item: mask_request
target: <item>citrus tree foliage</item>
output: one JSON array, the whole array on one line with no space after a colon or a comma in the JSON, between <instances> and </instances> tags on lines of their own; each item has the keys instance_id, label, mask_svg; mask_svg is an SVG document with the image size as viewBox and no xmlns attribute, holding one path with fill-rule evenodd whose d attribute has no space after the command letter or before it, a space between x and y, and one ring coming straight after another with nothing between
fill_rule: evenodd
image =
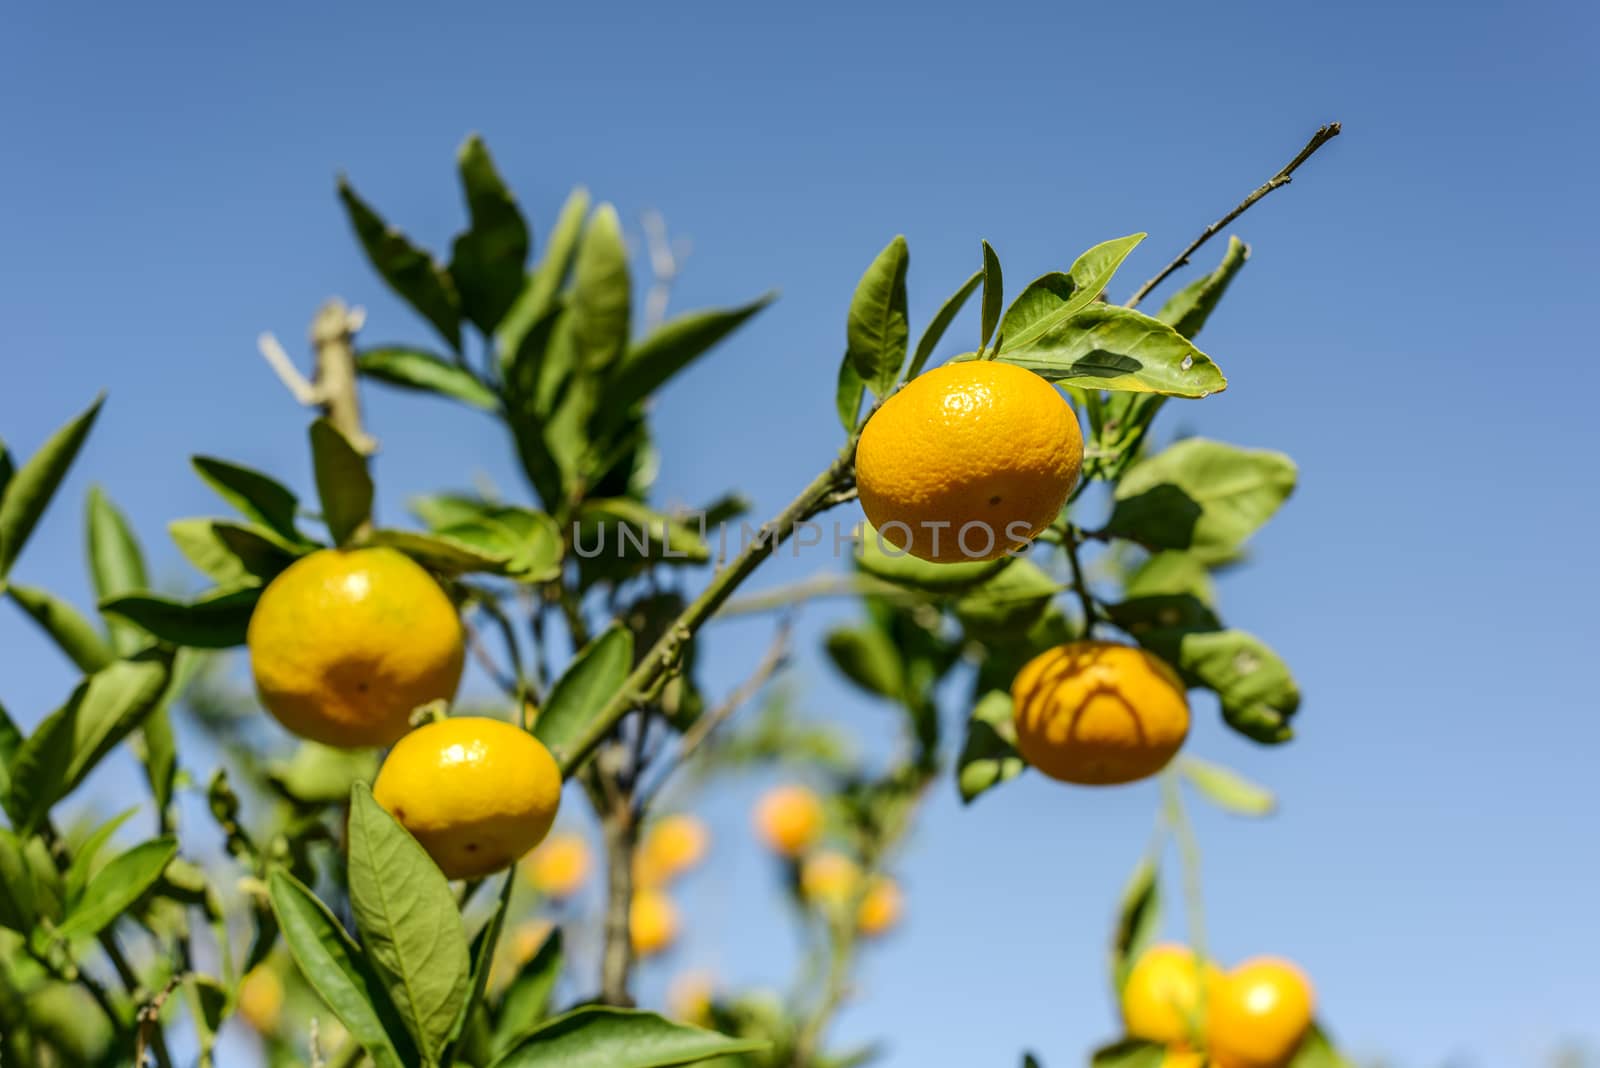
<instances>
[{"instance_id":1,"label":"citrus tree foliage","mask_svg":"<svg viewBox=\"0 0 1600 1068\"><path fill-rule=\"evenodd\" d=\"M638 1068L705 1062L748 1067L863 1065L877 1050L830 1051L826 1032L866 938L857 914L868 885L888 872L928 790L951 787L969 802L1027 771L1012 744L1009 680L1037 651L1086 634L1134 641L1166 659L1244 737L1271 746L1291 739L1301 694L1288 667L1263 639L1224 620L1212 574L1234 564L1295 488L1295 465L1282 454L1205 439L1165 440L1155 422L1168 403L1195 404L1229 384L1196 339L1249 255L1235 239L1216 268L1180 290L1154 315L1108 301L1108 289L1144 234L1113 238L1007 295L999 256L985 241L978 264L919 331L908 318L909 243L898 236L867 266L844 317L844 354L831 387L844 438L817 478L735 555L715 562L706 527L740 518L747 505L732 490L691 517L663 510L651 497L659 457L648 420L650 398L769 304L766 293L640 326L627 242L617 210L576 189L540 238L476 137L457 158L467 223L443 256L419 247L344 180L337 193L371 266L421 320L419 339L368 344L338 307L317 334L316 414L304 440L317 500L302 502L277 474L198 454L192 472L217 495L217 514L172 520L166 532L196 573L190 593L153 588L137 538L107 494L93 490L84 508L93 611L27 583L25 545L95 423L99 399L26 457L0 449L0 589L83 675L30 732L0 711L0 1061L22 1065L124 1064L132 1051L172 1065L168 1032L185 1019L200 1063L209 1064L222 1021L243 1013L260 1032L274 1064L370 1062L380 1068L586 1066ZM577 962L559 930L511 957L504 935L529 908L515 872L455 887L369 793L378 754L287 743L216 666L216 651L242 645L260 591L296 559L324 546L389 545L438 577L470 623L474 651L502 692L491 710L536 732L604 830L607 888L601 961ZM799 523L852 497L854 444L874 405L929 366L973 297L980 331L954 360L1001 359L1059 383L1086 428L1086 476L1066 509L1026 556L942 566L887 552L869 527L842 586L859 598L857 618L826 636L827 660L900 723L902 743L888 761L864 762L833 727L798 714L786 689L724 728L783 662L782 649L735 694L706 694L698 682L701 627L720 611L763 611L810 596L814 584L738 602L733 594ZM847 896L825 902L806 892L800 857L774 868L826 978L804 973L788 996L718 991L691 1022L633 1008L626 907L638 842L660 806L684 803L710 777L781 764L825 798L828 834L862 877ZM448 487L411 502L412 524L379 527L371 509L383 474L345 374L472 408L501 427L526 483L502 494ZM88 815L76 796L87 774L124 743L142 766L149 797L109 819ZM1161 892L1148 861L1134 878L1114 934L1113 982L1154 933ZM1274 798L1221 766L1185 756L1180 771L1201 795L1239 814L1264 815ZM178 821L180 791L202 799L225 855L209 856ZM174 740L175 709L226 758L218 769L183 763ZM1158 1052L1124 1041L1097 1052L1094 1064L1159 1063ZM1319 1032L1297 1065L1341 1064ZM271 974L282 1014L257 982ZM578 554L601 538L621 552ZM382 322L383 337L402 337L407 324Z\"/></svg>"}]
</instances>

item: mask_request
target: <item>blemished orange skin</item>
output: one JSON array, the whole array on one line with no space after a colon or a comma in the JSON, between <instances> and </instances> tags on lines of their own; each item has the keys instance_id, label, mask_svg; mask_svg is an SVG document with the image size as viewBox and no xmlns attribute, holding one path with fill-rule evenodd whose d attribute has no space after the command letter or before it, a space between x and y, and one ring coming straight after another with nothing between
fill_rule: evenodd
<instances>
[{"instance_id":1,"label":"blemished orange skin","mask_svg":"<svg viewBox=\"0 0 1600 1068\"><path fill-rule=\"evenodd\" d=\"M821 836L824 823L823 806L815 794L804 787L791 785L774 788L760 799L755 815L757 833L772 850L784 856L795 857L809 849Z\"/></svg>"},{"instance_id":2,"label":"blemished orange skin","mask_svg":"<svg viewBox=\"0 0 1600 1068\"><path fill-rule=\"evenodd\" d=\"M930 562L948 563L999 558L1044 530L1059 512L1080 477L1084 444L1076 415L1060 391L1032 371L1001 362L976 360L941 366L918 376L886 401L864 427L856 452L857 487L864 512L887 543Z\"/></svg>"},{"instance_id":3,"label":"blemished orange skin","mask_svg":"<svg viewBox=\"0 0 1600 1068\"><path fill-rule=\"evenodd\" d=\"M454 698L464 664L463 630L455 606L426 570L406 556L387 547L348 550L318 550L297 560L269 583L253 612L246 636L254 679L262 705L293 734L335 747L389 746L407 732L414 710L431 702Z\"/></svg>"},{"instance_id":4,"label":"blemished orange skin","mask_svg":"<svg viewBox=\"0 0 1600 1068\"><path fill-rule=\"evenodd\" d=\"M1087 785L1110 785L1137 781L1159 772L1181 748L1190 727L1190 711L1183 682L1167 664L1143 649L1105 641L1075 641L1045 651L1027 663L1015 677L1012 688L1017 748L1027 763L1058 781Z\"/></svg>"},{"instance_id":5,"label":"blemished orange skin","mask_svg":"<svg viewBox=\"0 0 1600 1068\"><path fill-rule=\"evenodd\" d=\"M1129 973L1121 995L1121 1004L1126 1032L1130 1036L1170 1046L1188 1043L1201 1031L1199 1015L1203 1004L1208 1004L1221 974L1213 963L1199 964L1190 948L1172 943L1153 946L1140 956Z\"/></svg>"},{"instance_id":6,"label":"blemished orange skin","mask_svg":"<svg viewBox=\"0 0 1600 1068\"><path fill-rule=\"evenodd\" d=\"M517 861L545 839L554 821L560 804L561 773L552 756L535 737L511 723L482 717L453 717L421 726L401 739L388 754L373 785L373 798L415 837L450 880L486 876Z\"/></svg>"},{"instance_id":7,"label":"blemished orange skin","mask_svg":"<svg viewBox=\"0 0 1600 1068\"><path fill-rule=\"evenodd\" d=\"M1257 957L1242 963L1224 976L1208 1008L1210 1056L1216 1068L1284 1068L1292 1061L1314 1022L1315 992L1305 973L1290 961L1274 957Z\"/></svg>"}]
</instances>

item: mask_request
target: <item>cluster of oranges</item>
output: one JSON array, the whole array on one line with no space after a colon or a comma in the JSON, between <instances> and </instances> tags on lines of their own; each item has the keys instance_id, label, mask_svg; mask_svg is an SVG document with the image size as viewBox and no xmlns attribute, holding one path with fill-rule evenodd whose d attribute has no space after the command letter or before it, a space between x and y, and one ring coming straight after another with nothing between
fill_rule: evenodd
<instances>
[{"instance_id":1,"label":"cluster of oranges","mask_svg":"<svg viewBox=\"0 0 1600 1068\"><path fill-rule=\"evenodd\" d=\"M904 910L903 892L893 879L883 874L866 875L856 861L841 851L820 847L825 833L825 811L821 800L813 791L795 784L773 788L761 798L755 813L756 832L771 850L792 863L798 863L799 888L805 900L818 909L837 914L853 908L855 928L864 937L878 937L898 925Z\"/></svg>"},{"instance_id":2,"label":"cluster of oranges","mask_svg":"<svg viewBox=\"0 0 1600 1068\"><path fill-rule=\"evenodd\" d=\"M1127 1034L1167 1047L1166 1068L1196 1068L1207 1063L1220 1068L1282 1068L1291 1063L1313 1026L1315 994L1305 974L1291 962L1276 957L1256 957L1226 972L1182 946L1162 944L1143 953L1128 974L1121 1001Z\"/></svg>"}]
</instances>

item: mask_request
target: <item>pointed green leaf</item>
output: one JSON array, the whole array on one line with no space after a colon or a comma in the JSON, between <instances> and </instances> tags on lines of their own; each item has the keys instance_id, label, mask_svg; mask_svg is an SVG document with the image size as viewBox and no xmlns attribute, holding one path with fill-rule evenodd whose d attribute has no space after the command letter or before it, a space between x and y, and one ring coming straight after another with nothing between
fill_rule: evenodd
<instances>
[{"instance_id":1,"label":"pointed green leaf","mask_svg":"<svg viewBox=\"0 0 1600 1068\"><path fill-rule=\"evenodd\" d=\"M9 830L0 827L0 926L27 935L33 926L37 915L36 897L31 869L24 854L23 842Z\"/></svg>"},{"instance_id":2,"label":"pointed green leaf","mask_svg":"<svg viewBox=\"0 0 1600 1068\"><path fill-rule=\"evenodd\" d=\"M869 523L863 522L859 531L860 542L855 557L857 566L864 572L890 582L915 589L938 593L956 592L976 586L994 576L1011 562L1011 558L1005 557L992 561L975 560L946 564L928 562L896 548Z\"/></svg>"},{"instance_id":3,"label":"pointed green leaf","mask_svg":"<svg viewBox=\"0 0 1600 1068\"><path fill-rule=\"evenodd\" d=\"M0 588L12 566L76 457L96 419L104 399L102 394L85 411L53 434L9 479L0 502Z\"/></svg>"},{"instance_id":4,"label":"pointed green leaf","mask_svg":"<svg viewBox=\"0 0 1600 1068\"><path fill-rule=\"evenodd\" d=\"M1110 954L1113 989L1119 1001L1129 973L1136 962L1155 941L1160 927L1161 901L1158 864L1155 857L1147 856L1136 867L1121 897Z\"/></svg>"},{"instance_id":5,"label":"pointed green leaf","mask_svg":"<svg viewBox=\"0 0 1600 1068\"><path fill-rule=\"evenodd\" d=\"M1166 324L1130 309L1097 303L1046 331L1027 345L1007 345L999 359L1032 370L1051 381L1067 382L1078 387L1201 398L1223 391L1228 384L1211 359Z\"/></svg>"},{"instance_id":6,"label":"pointed green leaf","mask_svg":"<svg viewBox=\"0 0 1600 1068\"><path fill-rule=\"evenodd\" d=\"M582 558L647 558L665 563L702 564L710 559L710 548L701 537L697 526L665 515L629 498L618 497L584 501L579 514L579 527L574 539L574 552Z\"/></svg>"},{"instance_id":7,"label":"pointed green leaf","mask_svg":"<svg viewBox=\"0 0 1600 1068\"><path fill-rule=\"evenodd\" d=\"M690 312L669 320L626 351L605 390L602 412L618 419L632 405L647 398L674 376L776 299L776 292L770 292L741 307Z\"/></svg>"},{"instance_id":8,"label":"pointed green leaf","mask_svg":"<svg viewBox=\"0 0 1600 1068\"><path fill-rule=\"evenodd\" d=\"M569 195L559 214L543 258L529 274L526 282L516 301L503 319L497 334L496 344L503 375L509 379L509 369L530 330L553 310L557 295L566 279L582 234L590 203L589 193L580 186Z\"/></svg>"},{"instance_id":9,"label":"pointed green leaf","mask_svg":"<svg viewBox=\"0 0 1600 1068\"><path fill-rule=\"evenodd\" d=\"M100 603L101 612L133 623L164 642L199 649L220 649L236 647L245 644L249 622L262 591L260 587L248 587L240 589L216 591L188 604L150 594L134 594L113 599Z\"/></svg>"},{"instance_id":10,"label":"pointed green leaf","mask_svg":"<svg viewBox=\"0 0 1600 1068\"><path fill-rule=\"evenodd\" d=\"M1274 814L1278 801L1272 791L1249 780L1234 770L1221 765L1185 755L1179 759L1178 769L1205 798L1224 810L1233 814L1250 817L1262 817Z\"/></svg>"},{"instance_id":11,"label":"pointed green leaf","mask_svg":"<svg viewBox=\"0 0 1600 1068\"><path fill-rule=\"evenodd\" d=\"M1030 347L1096 301L1128 254L1147 236L1139 233L1099 244L1082 254L1066 273L1051 272L1030 283L1006 311L1002 321L1002 352Z\"/></svg>"},{"instance_id":12,"label":"pointed green leaf","mask_svg":"<svg viewBox=\"0 0 1600 1068\"><path fill-rule=\"evenodd\" d=\"M365 350L357 354L357 368L361 374L393 386L450 397L486 411L496 411L499 407L498 397L469 370L425 350L403 346L386 346Z\"/></svg>"},{"instance_id":13,"label":"pointed green leaf","mask_svg":"<svg viewBox=\"0 0 1600 1068\"><path fill-rule=\"evenodd\" d=\"M1203 562L1191 554L1179 551L1163 551L1151 555L1126 578L1123 588L1125 596L1131 599L1149 596L1187 594L1208 607L1214 608L1216 603L1215 584Z\"/></svg>"},{"instance_id":14,"label":"pointed green leaf","mask_svg":"<svg viewBox=\"0 0 1600 1068\"><path fill-rule=\"evenodd\" d=\"M870 626L834 628L825 638L825 649L836 668L844 675L867 693L897 701L905 690L900 652L882 629Z\"/></svg>"},{"instance_id":15,"label":"pointed green leaf","mask_svg":"<svg viewBox=\"0 0 1600 1068\"><path fill-rule=\"evenodd\" d=\"M591 372L605 372L621 358L629 342L631 290L626 248L616 210L611 204L601 204L595 211L582 237L576 255L571 303L573 337L580 367Z\"/></svg>"},{"instance_id":16,"label":"pointed green leaf","mask_svg":"<svg viewBox=\"0 0 1600 1068\"><path fill-rule=\"evenodd\" d=\"M306 540L296 528L294 521L299 502L291 491L270 477L248 468L215 458L195 455L191 461L199 476L227 502L248 518L259 523L292 544L303 544Z\"/></svg>"},{"instance_id":17,"label":"pointed green leaf","mask_svg":"<svg viewBox=\"0 0 1600 1068\"><path fill-rule=\"evenodd\" d=\"M983 288L980 343L978 350L981 354L987 349L1001 320L1001 310L1003 306L1003 285L1000 261L990 245L986 240L982 242L983 264L982 272ZM997 343L997 348L1004 342L1003 336Z\"/></svg>"},{"instance_id":18,"label":"pointed green leaf","mask_svg":"<svg viewBox=\"0 0 1600 1068\"><path fill-rule=\"evenodd\" d=\"M1276 745L1293 737L1290 721L1299 709L1301 694L1285 662L1259 638L1239 630L1152 630L1135 636L1139 641L1176 667L1189 685L1207 688L1218 694L1226 723L1257 742Z\"/></svg>"},{"instance_id":19,"label":"pointed green leaf","mask_svg":"<svg viewBox=\"0 0 1600 1068\"><path fill-rule=\"evenodd\" d=\"M908 247L904 236L896 236L877 256L863 275L852 298L847 323L847 354L864 384L880 397L887 395L894 387L906 357L909 334L906 281L909 261Z\"/></svg>"},{"instance_id":20,"label":"pointed green leaf","mask_svg":"<svg viewBox=\"0 0 1600 1068\"><path fill-rule=\"evenodd\" d=\"M988 790L1020 774L1025 769L1025 763L1017 751L1013 718L1013 702L1008 692L994 689L979 698L968 721L965 741L957 762L957 779L960 795L964 803L969 803Z\"/></svg>"},{"instance_id":21,"label":"pointed green leaf","mask_svg":"<svg viewBox=\"0 0 1600 1068\"><path fill-rule=\"evenodd\" d=\"M499 174L481 137L474 134L464 142L458 154L458 169L468 208L470 226L454 242L449 272L459 294L462 311L485 335L491 335L516 299L524 283L524 270L531 246L530 231L511 192Z\"/></svg>"},{"instance_id":22,"label":"pointed green leaf","mask_svg":"<svg viewBox=\"0 0 1600 1068\"><path fill-rule=\"evenodd\" d=\"M691 1026L675 1023L649 1012L590 1005L560 1016L534 1031L493 1064L493 1068L668 1068L765 1048L770 1044L765 1040L737 1039Z\"/></svg>"},{"instance_id":23,"label":"pointed green leaf","mask_svg":"<svg viewBox=\"0 0 1600 1068\"><path fill-rule=\"evenodd\" d=\"M1298 472L1291 458L1279 452L1245 449L1201 438L1188 438L1133 467L1117 486L1115 506L1104 532L1134 540L1150 548L1186 550L1202 562L1218 563L1235 556L1250 536L1274 514L1295 488Z\"/></svg>"},{"instance_id":24,"label":"pointed green leaf","mask_svg":"<svg viewBox=\"0 0 1600 1068\"><path fill-rule=\"evenodd\" d=\"M127 809L101 825L73 849L73 857L65 878L65 894L70 905L76 905L89 881L99 852L120 826L140 809L137 805Z\"/></svg>"},{"instance_id":25,"label":"pointed green leaf","mask_svg":"<svg viewBox=\"0 0 1600 1068\"><path fill-rule=\"evenodd\" d=\"M123 515L98 487L90 487L86 511L89 564L97 599L102 600L149 587L142 553L135 536ZM139 649L147 641L138 629L116 621L109 621L113 642L119 652L126 654Z\"/></svg>"},{"instance_id":26,"label":"pointed green leaf","mask_svg":"<svg viewBox=\"0 0 1600 1068\"><path fill-rule=\"evenodd\" d=\"M365 956L328 909L306 886L282 869L276 869L268 880L273 911L292 957L309 985L314 989L379 1068L411 1068L416 1062L411 1042L389 1004L382 985Z\"/></svg>"},{"instance_id":27,"label":"pointed green leaf","mask_svg":"<svg viewBox=\"0 0 1600 1068\"><path fill-rule=\"evenodd\" d=\"M969 632L989 636L995 631L1024 630L1039 620L1063 586L1029 559L1018 557L989 579L965 592L954 605L954 611Z\"/></svg>"},{"instance_id":28,"label":"pointed green leaf","mask_svg":"<svg viewBox=\"0 0 1600 1068\"><path fill-rule=\"evenodd\" d=\"M853 433L859 421L864 388L864 384L848 351L841 361L837 377L835 401L836 409L841 424L847 433Z\"/></svg>"},{"instance_id":29,"label":"pointed green leaf","mask_svg":"<svg viewBox=\"0 0 1600 1068\"><path fill-rule=\"evenodd\" d=\"M143 843L114 858L88 882L79 901L71 907L59 929L60 936L67 939L91 936L98 933L130 909L156 881L177 853L177 841L170 837L163 837Z\"/></svg>"},{"instance_id":30,"label":"pointed green leaf","mask_svg":"<svg viewBox=\"0 0 1600 1068\"><path fill-rule=\"evenodd\" d=\"M1233 278L1249 258L1250 247L1236 237L1230 237L1228 246L1221 264L1211 273L1190 283L1168 300L1157 314L1157 318L1173 326L1179 334L1191 339L1198 333L1225 292Z\"/></svg>"},{"instance_id":31,"label":"pointed green leaf","mask_svg":"<svg viewBox=\"0 0 1600 1068\"><path fill-rule=\"evenodd\" d=\"M374 487L365 456L328 419L318 419L311 425L310 434L316 482L324 520L336 544L343 546L368 529L371 522Z\"/></svg>"},{"instance_id":32,"label":"pointed green leaf","mask_svg":"<svg viewBox=\"0 0 1600 1068\"><path fill-rule=\"evenodd\" d=\"M532 958L525 962L503 994L495 1019L491 1043L492 1056L500 1057L548 1017L552 997L564 963L562 929L554 926Z\"/></svg>"},{"instance_id":33,"label":"pointed green leaf","mask_svg":"<svg viewBox=\"0 0 1600 1068\"><path fill-rule=\"evenodd\" d=\"M15 472L14 462L8 448L3 439L0 439L0 500L3 500L6 491Z\"/></svg>"},{"instance_id":34,"label":"pointed green leaf","mask_svg":"<svg viewBox=\"0 0 1600 1068\"><path fill-rule=\"evenodd\" d=\"M580 738L590 723L623 685L633 664L633 641L631 632L619 624L615 624L581 650L554 686L535 723L534 734L552 753L565 771L572 756L568 748Z\"/></svg>"},{"instance_id":35,"label":"pointed green leaf","mask_svg":"<svg viewBox=\"0 0 1600 1068\"><path fill-rule=\"evenodd\" d=\"M44 631L82 672L91 673L107 666L115 656L97 628L68 603L41 589L13 584L6 591L20 608Z\"/></svg>"},{"instance_id":36,"label":"pointed green leaf","mask_svg":"<svg viewBox=\"0 0 1600 1068\"><path fill-rule=\"evenodd\" d=\"M1311 1030L1302 1041L1293 1058L1289 1063L1288 1068L1356 1068L1355 1062L1346 1057L1337 1050L1324 1029L1318 1023L1313 1023Z\"/></svg>"},{"instance_id":37,"label":"pointed green leaf","mask_svg":"<svg viewBox=\"0 0 1600 1068\"><path fill-rule=\"evenodd\" d=\"M1100 1048L1094 1051L1091 1058L1091 1068L1162 1068L1167 1056L1165 1046L1140 1039L1126 1038Z\"/></svg>"},{"instance_id":38,"label":"pointed green leaf","mask_svg":"<svg viewBox=\"0 0 1600 1068\"><path fill-rule=\"evenodd\" d=\"M352 226L372 266L394 291L437 329L455 351L461 349L460 302L450 277L426 251L413 245L401 231L389 225L360 198L350 184L341 177L338 192Z\"/></svg>"},{"instance_id":39,"label":"pointed green leaf","mask_svg":"<svg viewBox=\"0 0 1600 1068\"><path fill-rule=\"evenodd\" d=\"M908 381L920 374L928 362L951 322L985 278L985 271L981 267L950 297L943 304L933 318L919 340L911 363L905 376Z\"/></svg>"},{"instance_id":40,"label":"pointed green leaf","mask_svg":"<svg viewBox=\"0 0 1600 1068\"><path fill-rule=\"evenodd\" d=\"M453 1059L450 1055L458 1044L474 1013L482 1004L499 943L506 915L518 876L518 869L514 866L505 873L493 912L473 940L470 949L470 977L467 996L463 1001L449 1033L446 1063Z\"/></svg>"},{"instance_id":41,"label":"pointed green leaf","mask_svg":"<svg viewBox=\"0 0 1600 1068\"><path fill-rule=\"evenodd\" d=\"M351 791L349 870L350 900L356 923L374 969L382 977L391 1000L429 1064L437 1062L469 992L469 951L461 919L447 880L420 844L377 803L368 787L357 783Z\"/></svg>"},{"instance_id":42,"label":"pointed green leaf","mask_svg":"<svg viewBox=\"0 0 1600 1068\"><path fill-rule=\"evenodd\" d=\"M191 564L221 587L236 587L268 582L295 560L308 546L285 543L281 537L263 527L210 518L190 518L171 521L168 526L168 533L180 551Z\"/></svg>"}]
</instances>

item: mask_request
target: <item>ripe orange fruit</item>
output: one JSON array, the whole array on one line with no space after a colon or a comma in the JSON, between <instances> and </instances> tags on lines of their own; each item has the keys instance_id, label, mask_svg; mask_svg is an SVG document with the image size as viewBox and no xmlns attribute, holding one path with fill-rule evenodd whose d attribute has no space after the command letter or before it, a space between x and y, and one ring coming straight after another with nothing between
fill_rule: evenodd
<instances>
[{"instance_id":1,"label":"ripe orange fruit","mask_svg":"<svg viewBox=\"0 0 1600 1068\"><path fill-rule=\"evenodd\" d=\"M1084 447L1077 417L1059 390L1031 371L996 361L971 361L941 366L916 377L882 405L863 428L855 458L861 507L886 542L924 560L945 563L998 558L1037 535L1056 517L1079 478Z\"/></svg>"},{"instance_id":2,"label":"ripe orange fruit","mask_svg":"<svg viewBox=\"0 0 1600 1068\"><path fill-rule=\"evenodd\" d=\"M1128 783L1147 777L1162 769L1182 746L1190 726L1190 713L1184 684L1170 667L1154 655L1134 647L1103 641L1074 641L1041 653L1020 670L1012 682L1017 748L1027 762L1055 780L1092 785Z\"/></svg>"},{"instance_id":3,"label":"ripe orange fruit","mask_svg":"<svg viewBox=\"0 0 1600 1068\"><path fill-rule=\"evenodd\" d=\"M1196 1050L1179 1047L1169 1047L1164 1053L1160 1068L1208 1068L1210 1062L1205 1054Z\"/></svg>"},{"instance_id":4,"label":"ripe orange fruit","mask_svg":"<svg viewBox=\"0 0 1600 1068\"><path fill-rule=\"evenodd\" d=\"M411 714L423 704L454 697L464 663L463 631L455 606L426 570L406 556L388 547L348 550L319 550L299 559L271 581L259 599L248 628L247 639L257 691L265 708L293 733L325 744L347 747L390 745L408 730Z\"/></svg>"},{"instance_id":5,"label":"ripe orange fruit","mask_svg":"<svg viewBox=\"0 0 1600 1068\"><path fill-rule=\"evenodd\" d=\"M561 773L549 751L529 733L505 721L478 717L452 717L422 726L402 738L388 754L373 785L373 797L417 839L450 880L484 876L514 863L545 838L555 818L561 795Z\"/></svg>"},{"instance_id":6,"label":"ripe orange fruit","mask_svg":"<svg viewBox=\"0 0 1600 1068\"><path fill-rule=\"evenodd\" d=\"M238 1012L257 1033L270 1036L276 1032L281 1016L281 1011L284 1000L284 988L279 976L269 965L262 964L251 970L244 978L238 994Z\"/></svg>"},{"instance_id":7,"label":"ripe orange fruit","mask_svg":"<svg viewBox=\"0 0 1600 1068\"><path fill-rule=\"evenodd\" d=\"M802 854L818 840L823 830L824 814L822 803L813 792L803 786L788 785L772 789L761 798L755 813L756 828L760 836L772 850L784 856L793 857Z\"/></svg>"},{"instance_id":8,"label":"ripe orange fruit","mask_svg":"<svg viewBox=\"0 0 1600 1068\"><path fill-rule=\"evenodd\" d=\"M543 895L556 899L563 899L571 896L581 888L591 868L591 856L588 844L581 834L568 832L552 834L529 855L523 868L531 885Z\"/></svg>"},{"instance_id":9,"label":"ripe orange fruit","mask_svg":"<svg viewBox=\"0 0 1600 1068\"><path fill-rule=\"evenodd\" d=\"M897 925L904 911L904 897L898 885L892 878L880 875L873 878L858 908L857 925L862 935L869 937L880 937Z\"/></svg>"},{"instance_id":10,"label":"ripe orange fruit","mask_svg":"<svg viewBox=\"0 0 1600 1068\"><path fill-rule=\"evenodd\" d=\"M635 893L629 909L630 938L634 954L641 959L666 951L676 940L681 926L677 908L665 894L656 889L641 889Z\"/></svg>"},{"instance_id":11,"label":"ripe orange fruit","mask_svg":"<svg viewBox=\"0 0 1600 1068\"><path fill-rule=\"evenodd\" d=\"M635 879L638 884L648 886L663 886L698 865L709 851L709 832L704 823L692 815L675 814L661 818L650 825L641 840L635 860Z\"/></svg>"},{"instance_id":12,"label":"ripe orange fruit","mask_svg":"<svg viewBox=\"0 0 1600 1068\"><path fill-rule=\"evenodd\" d=\"M800 868L800 883L804 897L815 904L830 907L838 907L851 899L860 883L861 870L854 860L837 851L822 851L808 856Z\"/></svg>"},{"instance_id":13,"label":"ripe orange fruit","mask_svg":"<svg viewBox=\"0 0 1600 1068\"><path fill-rule=\"evenodd\" d=\"M1294 964L1280 958L1260 957L1244 962L1224 976L1209 1007L1211 1056L1218 1068L1283 1068L1291 1062L1313 1023L1315 997L1309 978Z\"/></svg>"},{"instance_id":14,"label":"ripe orange fruit","mask_svg":"<svg viewBox=\"0 0 1600 1068\"><path fill-rule=\"evenodd\" d=\"M1208 1007L1221 974L1213 963L1199 963L1189 948L1173 944L1163 944L1152 947L1140 956L1129 973L1121 995L1121 1004L1127 1035L1166 1045L1185 1044L1203 1032L1200 1014L1203 1001Z\"/></svg>"}]
</instances>

